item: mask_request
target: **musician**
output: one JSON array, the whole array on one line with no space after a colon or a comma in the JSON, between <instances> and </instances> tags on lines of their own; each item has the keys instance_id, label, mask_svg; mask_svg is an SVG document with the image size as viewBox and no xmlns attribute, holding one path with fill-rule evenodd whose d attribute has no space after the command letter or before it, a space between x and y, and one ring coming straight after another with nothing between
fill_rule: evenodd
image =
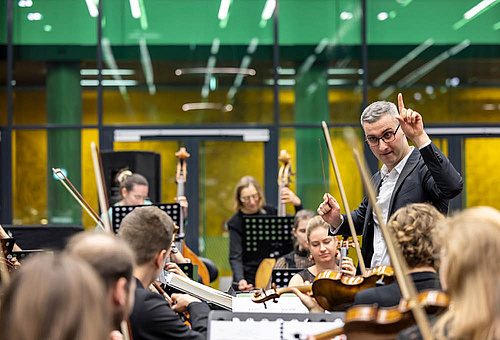
<instances>
[{"instance_id":1,"label":"musician","mask_svg":"<svg viewBox=\"0 0 500 340\"><path fill-rule=\"evenodd\" d=\"M136 286L136 282L133 276L133 271L135 264L134 255L128 244L124 241L109 234L101 233L97 233L83 232L76 235L70 239L66 247L65 252L90 264L103 280L105 284L106 298L113 311L113 324L114 330L120 330L120 325L123 320L127 320L132 310L134 302L134 294Z\"/></svg>"},{"instance_id":2,"label":"musician","mask_svg":"<svg viewBox=\"0 0 500 340\"><path fill-rule=\"evenodd\" d=\"M308 221L316 215L312 210L305 209L298 211L294 218L294 226L292 230L294 243L294 250L278 259L275 264L274 269L303 268L308 268L314 264L309 255L309 246L306 233Z\"/></svg>"},{"instance_id":3,"label":"musician","mask_svg":"<svg viewBox=\"0 0 500 340\"><path fill-rule=\"evenodd\" d=\"M443 288L450 297L450 308L436 320L432 328L435 339L453 339L490 340L497 339L500 332L500 325L498 321L498 311L500 272L500 217L499 211L490 207L472 207L445 219L439 226L440 260L439 275ZM399 339L422 339L417 327L400 333Z\"/></svg>"},{"instance_id":4,"label":"musician","mask_svg":"<svg viewBox=\"0 0 500 340\"><path fill-rule=\"evenodd\" d=\"M253 259L249 261L243 262L243 240L242 236L243 228L243 215L277 215L277 210L274 206L267 205L260 185L254 177L250 176L243 176L236 185L234 196L234 208L236 212L227 223L230 235L230 249L229 260L233 273L233 282L238 290L243 291L248 291L254 289L255 276L257 269L262 259ZM296 211L302 210L301 199L286 186L281 191L282 203L290 203L294 205Z\"/></svg>"},{"instance_id":5,"label":"musician","mask_svg":"<svg viewBox=\"0 0 500 340\"><path fill-rule=\"evenodd\" d=\"M445 217L436 208L429 204L421 203L414 203L398 209L395 214L391 217L387 225L389 231L394 237L395 242L399 247L404 259L408 265L410 275L415 285L417 292L428 290L441 290L441 286L439 280L436 270L435 260L438 250L435 233L437 223ZM376 304L380 307L390 307L398 305L402 296L397 281L385 286L370 288L359 292L355 298L354 305L371 305Z\"/></svg>"},{"instance_id":6,"label":"musician","mask_svg":"<svg viewBox=\"0 0 500 340\"><path fill-rule=\"evenodd\" d=\"M1 225L0 226L0 239L7 239L12 237L5 231ZM22 249L15 243L14 242L13 250L16 251L21 251Z\"/></svg>"},{"instance_id":7,"label":"musician","mask_svg":"<svg viewBox=\"0 0 500 340\"><path fill-rule=\"evenodd\" d=\"M147 289L158 277L165 264L171 248L174 227L172 219L164 212L156 207L137 207L122 220L118 235L130 245L135 255L136 265L134 272L137 286L135 292L135 303L130 319L134 340L149 339L206 339L208 314L210 309L206 303L202 303L199 299L186 294L172 294L171 298L175 303L171 309L163 297ZM181 313L188 312L190 316L191 328L182 322L177 312Z\"/></svg>"},{"instance_id":8,"label":"musician","mask_svg":"<svg viewBox=\"0 0 500 340\"><path fill-rule=\"evenodd\" d=\"M441 151L434 144L424 130L422 117L418 112L405 108L402 95L398 95L399 112L394 104L386 101L377 101L368 106L361 115L361 122L366 138L365 140L372 152L384 166L372 178L373 182L378 190L377 201L385 221L399 208L409 203L427 202L433 204L443 215L447 213L449 200L459 194L463 187L463 181L460 175ZM365 263L371 267L390 264L386 246L377 220L373 215L373 211L366 196L358 208L350 213L357 233L362 233L362 253ZM351 235L346 217L340 214L340 207L336 200L329 194L324 194L324 202L318 207L318 212L331 227L331 234ZM414 143L415 147L409 146L407 137Z\"/></svg>"},{"instance_id":9,"label":"musician","mask_svg":"<svg viewBox=\"0 0 500 340\"><path fill-rule=\"evenodd\" d=\"M105 303L104 288L102 281L91 267L83 261L59 254L44 253L39 255L34 255L23 263L22 267L15 272L9 285L3 288L0 307L0 330L2 339L73 339L77 340L96 339L108 339L112 328L111 313L109 309L109 305Z\"/></svg>"},{"instance_id":10,"label":"musician","mask_svg":"<svg viewBox=\"0 0 500 340\"><path fill-rule=\"evenodd\" d=\"M323 271L327 270L338 271L337 258L338 254L337 249L337 238L328 234L329 226L320 216L316 216L309 220L306 234L310 253L315 263L314 265L294 275L289 283L289 287L302 285L307 282L312 283L316 275ZM347 257L343 257L341 265L341 272L347 275L351 276L355 275L356 269L351 258Z\"/></svg>"}]
</instances>

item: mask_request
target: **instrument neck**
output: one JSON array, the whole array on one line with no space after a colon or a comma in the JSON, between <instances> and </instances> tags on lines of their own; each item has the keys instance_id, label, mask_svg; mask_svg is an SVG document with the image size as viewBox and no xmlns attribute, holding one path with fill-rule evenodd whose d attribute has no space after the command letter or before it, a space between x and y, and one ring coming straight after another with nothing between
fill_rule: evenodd
<instances>
[{"instance_id":1,"label":"instrument neck","mask_svg":"<svg viewBox=\"0 0 500 340\"><path fill-rule=\"evenodd\" d=\"M284 182L280 183L278 190L278 206L277 204L278 210L277 215L281 217L287 216L286 215L286 204L282 202L281 192L282 190L285 186Z\"/></svg>"}]
</instances>

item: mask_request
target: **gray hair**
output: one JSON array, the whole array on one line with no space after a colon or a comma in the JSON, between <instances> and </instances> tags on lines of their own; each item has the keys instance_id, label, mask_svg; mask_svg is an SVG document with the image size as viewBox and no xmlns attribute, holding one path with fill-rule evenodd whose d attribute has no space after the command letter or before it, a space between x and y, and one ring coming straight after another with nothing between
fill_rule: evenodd
<instances>
[{"instance_id":1,"label":"gray hair","mask_svg":"<svg viewBox=\"0 0 500 340\"><path fill-rule=\"evenodd\" d=\"M397 124L396 116L399 115L396 105L394 103L385 101L376 101L365 108L361 116L361 126L364 122L371 123L378 121L381 117L385 115L389 115L393 117L394 120Z\"/></svg>"}]
</instances>

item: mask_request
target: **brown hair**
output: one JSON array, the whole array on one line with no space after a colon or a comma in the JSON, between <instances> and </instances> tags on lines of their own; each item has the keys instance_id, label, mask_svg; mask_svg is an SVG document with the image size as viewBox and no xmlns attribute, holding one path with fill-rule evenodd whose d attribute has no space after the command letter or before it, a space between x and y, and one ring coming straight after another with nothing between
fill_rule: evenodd
<instances>
[{"instance_id":1,"label":"brown hair","mask_svg":"<svg viewBox=\"0 0 500 340\"><path fill-rule=\"evenodd\" d=\"M137 265L142 265L152 260L157 253L164 249L168 251L171 246L174 228L173 221L167 213L154 206L148 206L146 207L140 207L136 208L131 212L125 216L120 225L118 236L124 240L130 245L134 252Z\"/></svg>"},{"instance_id":2,"label":"brown hair","mask_svg":"<svg viewBox=\"0 0 500 340\"><path fill-rule=\"evenodd\" d=\"M322 227L328 230L329 228L329 224L324 221L321 216L315 216L309 220L306 232L307 240L309 244L310 242L310 236L312 232L316 229L320 227Z\"/></svg>"},{"instance_id":3,"label":"brown hair","mask_svg":"<svg viewBox=\"0 0 500 340\"><path fill-rule=\"evenodd\" d=\"M133 277L133 271L135 263L133 251L125 241L106 233L98 232L83 232L76 235L70 239L66 247L66 252L75 257L83 260L91 265L103 279L107 290L111 289L119 278L124 277L129 283Z\"/></svg>"},{"instance_id":4,"label":"brown hair","mask_svg":"<svg viewBox=\"0 0 500 340\"><path fill-rule=\"evenodd\" d=\"M409 267L414 268L429 266L434 267L434 261L438 252L438 248L436 244L436 234L435 236L436 224L444 217L436 208L429 204L423 203L410 204L399 209L392 215L387 224L389 229L401 251L403 256Z\"/></svg>"},{"instance_id":5,"label":"brown hair","mask_svg":"<svg viewBox=\"0 0 500 340\"><path fill-rule=\"evenodd\" d=\"M2 301L0 308L0 327L3 338L21 340L35 339L66 340L74 339L81 340L107 340L112 328L110 306L106 303L103 283L87 263L61 254L50 254L46 253L32 257L26 261L20 269L15 272L10 283L3 292Z\"/></svg>"},{"instance_id":6,"label":"brown hair","mask_svg":"<svg viewBox=\"0 0 500 340\"><path fill-rule=\"evenodd\" d=\"M500 264L499 258L500 246L500 212L490 207L475 207L460 212L445 220L439 224L442 246L450 263L445 270L447 289L453 308L448 309L437 322L434 329L438 339L494 339L500 330L496 320L497 304L499 300Z\"/></svg>"},{"instance_id":7,"label":"brown hair","mask_svg":"<svg viewBox=\"0 0 500 340\"><path fill-rule=\"evenodd\" d=\"M115 181L120 185L120 196L124 187L128 193L133 190L134 185L140 185L149 186L147 179L143 176L139 174L134 174L128 169L122 169L117 173L115 177Z\"/></svg>"},{"instance_id":8,"label":"brown hair","mask_svg":"<svg viewBox=\"0 0 500 340\"><path fill-rule=\"evenodd\" d=\"M248 175L241 178L238 182L235 188L234 195L234 210L236 211L240 210L243 206L240 195L243 189L251 186L255 187L260 197L259 204L259 209L263 207L266 203L262 188L258 182L254 177Z\"/></svg>"}]
</instances>

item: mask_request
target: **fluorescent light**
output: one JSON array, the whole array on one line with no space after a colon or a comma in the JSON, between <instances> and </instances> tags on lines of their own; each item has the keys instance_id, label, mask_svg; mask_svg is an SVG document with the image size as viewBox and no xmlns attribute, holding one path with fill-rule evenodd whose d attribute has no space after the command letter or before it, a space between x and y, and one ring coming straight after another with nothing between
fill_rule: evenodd
<instances>
[{"instance_id":1,"label":"fluorescent light","mask_svg":"<svg viewBox=\"0 0 500 340\"><path fill-rule=\"evenodd\" d=\"M132 16L137 19L140 18L141 14L141 11L138 0L129 0L131 11Z\"/></svg>"},{"instance_id":2,"label":"fluorescent light","mask_svg":"<svg viewBox=\"0 0 500 340\"><path fill-rule=\"evenodd\" d=\"M390 96L391 94L395 92L396 88L395 86L391 85L389 86L381 92L379 93L378 98L379 100L383 100Z\"/></svg>"},{"instance_id":3,"label":"fluorescent light","mask_svg":"<svg viewBox=\"0 0 500 340\"><path fill-rule=\"evenodd\" d=\"M470 40L467 39L442 53L433 59L414 71L409 74L399 81L397 84L399 88L405 87L409 87L436 67L441 63L450 57L458 53L470 45Z\"/></svg>"},{"instance_id":4,"label":"fluorescent light","mask_svg":"<svg viewBox=\"0 0 500 340\"><path fill-rule=\"evenodd\" d=\"M494 24L493 25L493 30L499 30L500 28L500 21Z\"/></svg>"},{"instance_id":5,"label":"fluorescent light","mask_svg":"<svg viewBox=\"0 0 500 340\"><path fill-rule=\"evenodd\" d=\"M96 4L94 0L85 0L89 13L91 17L97 17L98 15L98 10Z\"/></svg>"},{"instance_id":6,"label":"fluorescent light","mask_svg":"<svg viewBox=\"0 0 500 340\"><path fill-rule=\"evenodd\" d=\"M345 85L349 84L353 84L353 82L349 80L345 79L327 79L327 84L331 86Z\"/></svg>"},{"instance_id":7,"label":"fluorescent light","mask_svg":"<svg viewBox=\"0 0 500 340\"><path fill-rule=\"evenodd\" d=\"M102 80L102 86L137 86L138 82L135 80ZM83 86L90 86L94 87L98 86L99 82L98 80L94 80L84 79L80 81L80 85Z\"/></svg>"},{"instance_id":8,"label":"fluorescent light","mask_svg":"<svg viewBox=\"0 0 500 340\"><path fill-rule=\"evenodd\" d=\"M316 56L314 54L310 54L299 68L298 72L299 74L303 74L309 71L309 70L312 66L316 60Z\"/></svg>"},{"instance_id":9,"label":"fluorescent light","mask_svg":"<svg viewBox=\"0 0 500 340\"><path fill-rule=\"evenodd\" d=\"M278 67L277 70L278 74L281 75L295 75L295 69L288 68L284 68Z\"/></svg>"},{"instance_id":10,"label":"fluorescent light","mask_svg":"<svg viewBox=\"0 0 500 340\"><path fill-rule=\"evenodd\" d=\"M220 44L220 39L218 38L214 38L213 43L212 41L211 52L212 55L216 55L218 53Z\"/></svg>"},{"instance_id":11,"label":"fluorescent light","mask_svg":"<svg viewBox=\"0 0 500 340\"><path fill-rule=\"evenodd\" d=\"M33 3L32 0L19 0L18 5L19 7L26 8L32 7Z\"/></svg>"},{"instance_id":12,"label":"fluorescent light","mask_svg":"<svg viewBox=\"0 0 500 340\"><path fill-rule=\"evenodd\" d=\"M38 21L42 19L44 17L38 12L27 13L27 19L30 21Z\"/></svg>"},{"instance_id":13,"label":"fluorescent light","mask_svg":"<svg viewBox=\"0 0 500 340\"><path fill-rule=\"evenodd\" d=\"M329 76L330 75L352 75L356 74L361 75L363 74L363 69L353 68L328 68L327 72Z\"/></svg>"},{"instance_id":14,"label":"fluorescent light","mask_svg":"<svg viewBox=\"0 0 500 340\"><path fill-rule=\"evenodd\" d=\"M220 110L223 112L229 112L233 110L233 106L230 104L224 105L221 103L204 102L200 102L198 103L187 103L183 105L182 106L182 110L186 112L188 111L195 110L200 110L211 109Z\"/></svg>"},{"instance_id":15,"label":"fluorescent light","mask_svg":"<svg viewBox=\"0 0 500 340\"><path fill-rule=\"evenodd\" d=\"M102 75L107 76L120 75L125 76L134 75L136 71L129 69L115 69L117 70L109 69L103 69L102 71ZM98 69L81 69L79 73L83 76L97 76L98 74Z\"/></svg>"},{"instance_id":16,"label":"fluorescent light","mask_svg":"<svg viewBox=\"0 0 500 340\"><path fill-rule=\"evenodd\" d=\"M276 0L267 0L266 2L261 16L262 20L269 20L272 16L274 12L276 5Z\"/></svg>"},{"instance_id":17,"label":"fluorescent light","mask_svg":"<svg viewBox=\"0 0 500 340\"><path fill-rule=\"evenodd\" d=\"M471 19L489 6L498 1L499 0L483 0L475 6L468 11L463 15L464 19L469 20Z\"/></svg>"},{"instance_id":18,"label":"fluorescent light","mask_svg":"<svg viewBox=\"0 0 500 340\"><path fill-rule=\"evenodd\" d=\"M379 21L383 21L387 19L388 17L388 13L386 12L380 12L379 14L378 12L377 18Z\"/></svg>"},{"instance_id":19,"label":"fluorescent light","mask_svg":"<svg viewBox=\"0 0 500 340\"><path fill-rule=\"evenodd\" d=\"M327 38L323 38L317 46L316 45L315 52L317 54L321 54L324 49L327 45L328 44L328 40Z\"/></svg>"},{"instance_id":20,"label":"fluorescent light","mask_svg":"<svg viewBox=\"0 0 500 340\"><path fill-rule=\"evenodd\" d=\"M220 6L219 10L218 15L219 20L223 20L226 19L231 1L232 0L221 0Z\"/></svg>"},{"instance_id":21,"label":"fluorescent light","mask_svg":"<svg viewBox=\"0 0 500 340\"><path fill-rule=\"evenodd\" d=\"M374 80L373 84L377 87L381 85L389 78L402 68L404 66L415 58L429 47L433 45L434 41L431 37L411 51L388 69L381 74Z\"/></svg>"},{"instance_id":22,"label":"fluorescent light","mask_svg":"<svg viewBox=\"0 0 500 340\"><path fill-rule=\"evenodd\" d=\"M189 74L204 74L208 73L217 74L241 74L247 76L254 76L257 72L253 69L246 69L231 67L199 67L195 68L181 68L175 70L175 75L179 76Z\"/></svg>"},{"instance_id":23,"label":"fluorescent light","mask_svg":"<svg viewBox=\"0 0 500 340\"><path fill-rule=\"evenodd\" d=\"M353 13L351 12L343 11L342 13L341 11L340 18L342 20L351 20L353 17Z\"/></svg>"},{"instance_id":24,"label":"fluorescent light","mask_svg":"<svg viewBox=\"0 0 500 340\"><path fill-rule=\"evenodd\" d=\"M140 52L141 58L141 62L146 81L150 95L154 95L156 92L156 88L154 84L153 68L151 60L146 41L143 37L139 41Z\"/></svg>"},{"instance_id":25,"label":"fluorescent light","mask_svg":"<svg viewBox=\"0 0 500 340\"><path fill-rule=\"evenodd\" d=\"M255 38L252 38L247 48L247 53L249 54L253 54L258 46L259 40L257 37L253 37Z\"/></svg>"}]
</instances>

